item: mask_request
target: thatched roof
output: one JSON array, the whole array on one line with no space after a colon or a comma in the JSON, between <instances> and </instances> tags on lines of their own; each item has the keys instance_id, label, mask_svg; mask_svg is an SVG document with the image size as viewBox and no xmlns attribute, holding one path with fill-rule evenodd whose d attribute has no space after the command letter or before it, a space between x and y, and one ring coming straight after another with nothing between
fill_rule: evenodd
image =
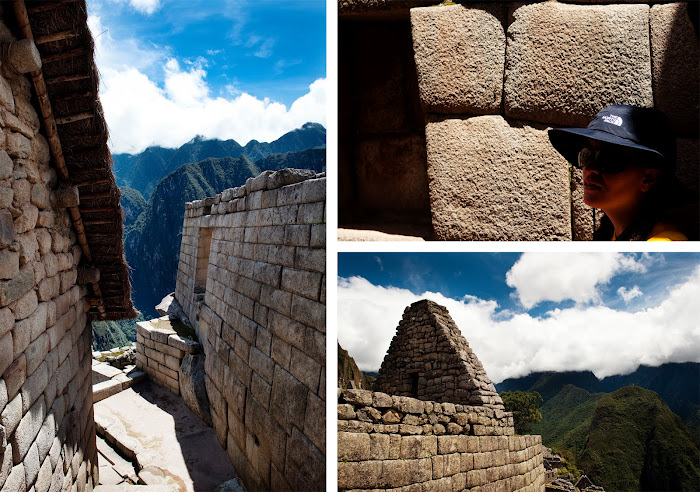
<instances>
[{"instance_id":1,"label":"thatched roof","mask_svg":"<svg viewBox=\"0 0 700 492\"><path fill-rule=\"evenodd\" d=\"M16 34L18 38L33 38L42 59L42 69L31 73L36 97L34 100L52 151L52 162L63 185L71 184L80 190L80 205L69 210L79 242L83 237L83 262L100 270L99 282L89 284L91 308L89 312L92 320L115 320L133 318L136 314L131 298L128 266L124 255L123 232L123 213L119 202L121 194L111 170L112 160L107 144L108 132L98 96L98 75L94 60L94 45L87 23L87 10L85 0L31 1L13 3L17 24ZM5 4L6 17L12 17L12 6ZM45 101L44 90L50 104L48 116Z\"/></svg>"}]
</instances>

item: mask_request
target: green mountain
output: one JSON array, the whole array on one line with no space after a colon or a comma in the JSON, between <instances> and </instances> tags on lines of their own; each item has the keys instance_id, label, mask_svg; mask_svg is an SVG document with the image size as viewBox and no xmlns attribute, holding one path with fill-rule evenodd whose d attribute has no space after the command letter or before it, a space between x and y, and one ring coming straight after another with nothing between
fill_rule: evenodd
<instances>
[{"instance_id":1,"label":"green mountain","mask_svg":"<svg viewBox=\"0 0 700 492\"><path fill-rule=\"evenodd\" d=\"M138 190L128 187L121 187L120 189L122 196L120 203L122 207L124 215L124 220L125 228L133 224L146 207L147 203L140 192Z\"/></svg>"},{"instance_id":2,"label":"green mountain","mask_svg":"<svg viewBox=\"0 0 700 492\"><path fill-rule=\"evenodd\" d=\"M692 442L688 433L681 421L655 392L638 387L629 386L602 396L595 408L586 443L577 463L595 483L603 486L607 490L624 491L636 491L697 490L700 486L700 452Z\"/></svg>"},{"instance_id":3,"label":"green mountain","mask_svg":"<svg viewBox=\"0 0 700 492\"><path fill-rule=\"evenodd\" d=\"M315 123L306 123L300 128L289 132L271 143L263 143L253 140L243 147L234 140L205 139L199 135L177 149L167 149L157 146L148 148L140 154L113 154L114 170L119 187L128 186L138 190L147 200L161 179L184 164L198 162L210 158L236 157L245 156L252 162L275 153L294 152L312 148L325 148L326 131L322 125Z\"/></svg>"},{"instance_id":4,"label":"green mountain","mask_svg":"<svg viewBox=\"0 0 700 492\"><path fill-rule=\"evenodd\" d=\"M185 202L212 196L228 188L244 185L248 177L254 177L264 170L277 170L290 167L295 168L312 169L317 172L325 172L325 149L309 149L303 151L265 157L254 163L244 156L238 157L212 158L196 163L185 164L161 180L156 187L145 209L138 218L125 232L125 251L128 262L132 269L132 296L138 309L147 315L155 315L154 307L165 295L174 291Z\"/></svg>"},{"instance_id":5,"label":"green mountain","mask_svg":"<svg viewBox=\"0 0 700 492\"><path fill-rule=\"evenodd\" d=\"M497 391L538 391L542 396L545 403L560 392L563 387L570 384L586 390L590 393L608 393L630 385L639 386L653 391L660 395L669 406L673 412L685 419L696 414L700 408L700 363L689 362L685 363L669 363L654 367L641 365L633 372L627 375L610 376L599 381L591 371L569 372L537 372L521 378L507 379L496 385Z\"/></svg>"},{"instance_id":6,"label":"green mountain","mask_svg":"<svg viewBox=\"0 0 700 492\"><path fill-rule=\"evenodd\" d=\"M585 445L593 415L596 405L603 395L602 393L592 394L585 390L567 383L559 393L545 402L540 408L542 420L532 426L532 433L542 435L543 443L559 452L568 451L570 460L576 464L576 460Z\"/></svg>"}]
</instances>

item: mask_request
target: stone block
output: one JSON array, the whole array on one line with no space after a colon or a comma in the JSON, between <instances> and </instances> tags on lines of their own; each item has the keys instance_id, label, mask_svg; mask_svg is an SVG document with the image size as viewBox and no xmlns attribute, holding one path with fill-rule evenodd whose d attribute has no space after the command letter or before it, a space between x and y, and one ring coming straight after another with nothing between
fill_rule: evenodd
<instances>
[{"instance_id":1,"label":"stone block","mask_svg":"<svg viewBox=\"0 0 700 492\"><path fill-rule=\"evenodd\" d=\"M292 429L291 436L288 440L285 467L287 480L293 490L323 490L325 487L325 455L296 427Z\"/></svg>"},{"instance_id":2,"label":"stone block","mask_svg":"<svg viewBox=\"0 0 700 492\"><path fill-rule=\"evenodd\" d=\"M296 348L292 348L290 367L290 373L293 375L314 393L318 392L319 379L322 365Z\"/></svg>"},{"instance_id":3,"label":"stone block","mask_svg":"<svg viewBox=\"0 0 700 492\"><path fill-rule=\"evenodd\" d=\"M11 279L20 273L19 272L20 260L19 253L5 249L0 251L0 279Z\"/></svg>"},{"instance_id":4,"label":"stone block","mask_svg":"<svg viewBox=\"0 0 700 492\"><path fill-rule=\"evenodd\" d=\"M24 466L21 462L19 464L13 467L2 488L2 492L26 492L28 489L26 482ZM0 76L1 81L5 80Z\"/></svg>"},{"instance_id":5,"label":"stone block","mask_svg":"<svg viewBox=\"0 0 700 492\"><path fill-rule=\"evenodd\" d=\"M23 412L27 412L37 399L41 396L47 387L49 382L48 373L48 366L46 361L43 361L27 380L21 389L22 401L22 408Z\"/></svg>"},{"instance_id":6,"label":"stone block","mask_svg":"<svg viewBox=\"0 0 700 492\"><path fill-rule=\"evenodd\" d=\"M28 346L25 353L26 359L26 373L29 378L34 372L44 360L49 351L49 336L45 333L42 334Z\"/></svg>"},{"instance_id":7,"label":"stone block","mask_svg":"<svg viewBox=\"0 0 700 492\"><path fill-rule=\"evenodd\" d=\"M285 230L284 245L289 246L308 246L310 242L310 234L311 226L307 224L302 225L289 225L285 226Z\"/></svg>"},{"instance_id":8,"label":"stone block","mask_svg":"<svg viewBox=\"0 0 700 492\"><path fill-rule=\"evenodd\" d=\"M342 392L342 400L348 403L352 404L356 406L371 406L373 399L373 393L367 390L349 389Z\"/></svg>"},{"instance_id":9,"label":"stone block","mask_svg":"<svg viewBox=\"0 0 700 492\"><path fill-rule=\"evenodd\" d=\"M426 142L423 138L415 135L401 136L390 135L379 138L363 138L358 141L356 159L357 192L363 206L371 210L411 212L423 212L429 208L428 183L425 155ZM389 188L386 183L392 183Z\"/></svg>"},{"instance_id":10,"label":"stone block","mask_svg":"<svg viewBox=\"0 0 700 492\"><path fill-rule=\"evenodd\" d=\"M296 250L295 261L294 266L298 269L313 271L321 273L325 273L326 255L325 249L297 247Z\"/></svg>"},{"instance_id":11,"label":"stone block","mask_svg":"<svg viewBox=\"0 0 700 492\"><path fill-rule=\"evenodd\" d=\"M273 311L271 311L269 315L269 324L268 329L273 335L298 348L303 350L305 341L306 327L297 321L292 320ZM273 338L273 353L275 343Z\"/></svg>"},{"instance_id":12,"label":"stone block","mask_svg":"<svg viewBox=\"0 0 700 492\"><path fill-rule=\"evenodd\" d=\"M289 373L279 366L275 366L273 383L270 406L270 413L282 428L289 432L293 424L302 429L305 420L305 416L308 391L306 387Z\"/></svg>"},{"instance_id":13,"label":"stone block","mask_svg":"<svg viewBox=\"0 0 700 492\"><path fill-rule=\"evenodd\" d=\"M14 344L12 332L7 332L4 336L0 337L0 374L4 373L6 369L12 365L14 357Z\"/></svg>"},{"instance_id":14,"label":"stone block","mask_svg":"<svg viewBox=\"0 0 700 492\"><path fill-rule=\"evenodd\" d=\"M30 204L26 204L21 207L21 214L14 221L14 227L17 234L21 234L29 231L37 225L38 216L39 212L37 207Z\"/></svg>"},{"instance_id":15,"label":"stone block","mask_svg":"<svg viewBox=\"0 0 700 492\"><path fill-rule=\"evenodd\" d=\"M5 150L0 150L0 179L6 179L12 177L14 167L13 162Z\"/></svg>"},{"instance_id":16,"label":"stone block","mask_svg":"<svg viewBox=\"0 0 700 492\"><path fill-rule=\"evenodd\" d=\"M254 347L251 347L249 355L249 364L252 370L263 378L270 384L272 384L275 362L258 349Z\"/></svg>"},{"instance_id":17,"label":"stone block","mask_svg":"<svg viewBox=\"0 0 700 492\"><path fill-rule=\"evenodd\" d=\"M285 370L289 370L289 366L291 358L291 345L281 338L277 336L273 336L271 344L271 358Z\"/></svg>"},{"instance_id":18,"label":"stone block","mask_svg":"<svg viewBox=\"0 0 700 492\"><path fill-rule=\"evenodd\" d=\"M326 328L326 305L306 298L294 295L292 299L291 316L294 320L301 322L320 331L325 332Z\"/></svg>"},{"instance_id":19,"label":"stone block","mask_svg":"<svg viewBox=\"0 0 700 492\"><path fill-rule=\"evenodd\" d=\"M21 270L19 274L14 278L10 280L0 282L0 306L5 306L17 300L31 289L34 284L34 269L27 266Z\"/></svg>"},{"instance_id":20,"label":"stone block","mask_svg":"<svg viewBox=\"0 0 700 492\"><path fill-rule=\"evenodd\" d=\"M12 215L10 211L6 209L2 209L0 212L0 247L6 247L10 245L13 241L15 236L15 229L13 220Z\"/></svg>"},{"instance_id":21,"label":"stone block","mask_svg":"<svg viewBox=\"0 0 700 492\"><path fill-rule=\"evenodd\" d=\"M349 432L338 432L338 461L363 461L371 459L371 443L370 434Z\"/></svg>"},{"instance_id":22,"label":"stone block","mask_svg":"<svg viewBox=\"0 0 700 492\"><path fill-rule=\"evenodd\" d=\"M298 169L286 168L272 173L268 178L267 189L271 190L285 186L301 182L314 177L316 173L312 170L306 169Z\"/></svg>"},{"instance_id":23,"label":"stone block","mask_svg":"<svg viewBox=\"0 0 700 492\"><path fill-rule=\"evenodd\" d=\"M406 436L401 438L400 445L400 459L415 459L431 457L437 454L437 436Z\"/></svg>"},{"instance_id":24,"label":"stone block","mask_svg":"<svg viewBox=\"0 0 700 492\"><path fill-rule=\"evenodd\" d=\"M501 20L504 13L501 6L494 8L484 4L471 4L467 5L453 5L411 9L411 25L414 51L421 101L427 112L459 114L467 113L478 114L489 114L500 113L501 108L506 39Z\"/></svg>"},{"instance_id":25,"label":"stone block","mask_svg":"<svg viewBox=\"0 0 700 492\"><path fill-rule=\"evenodd\" d=\"M626 5L582 6L547 2L522 6L514 11L514 20L508 28L508 36L504 90L505 114L510 117L569 126L586 126L598 111L612 104L628 104L652 108L653 101L649 33L649 5Z\"/></svg>"},{"instance_id":26,"label":"stone block","mask_svg":"<svg viewBox=\"0 0 700 492\"><path fill-rule=\"evenodd\" d=\"M464 119L447 119L430 122L426 127L428 150L428 172L431 182L430 194L433 225L436 237L443 240L561 240L571 239L570 193L568 163L551 147L544 127L508 121L500 116L480 116Z\"/></svg>"},{"instance_id":27,"label":"stone block","mask_svg":"<svg viewBox=\"0 0 700 492\"><path fill-rule=\"evenodd\" d=\"M700 80L700 48L698 44L697 21L694 27L690 14L690 7L686 1L652 6L649 16L654 97L655 107L667 115L677 133L697 137L700 126L700 92L696 84L689 84L688 81Z\"/></svg>"},{"instance_id":28,"label":"stone block","mask_svg":"<svg viewBox=\"0 0 700 492\"><path fill-rule=\"evenodd\" d=\"M35 312L38 306L38 299L35 290L30 290L9 306L15 316L15 320L21 320L26 318Z\"/></svg>"},{"instance_id":29,"label":"stone block","mask_svg":"<svg viewBox=\"0 0 700 492\"><path fill-rule=\"evenodd\" d=\"M315 272L311 272L289 268L284 268L282 272L281 288L288 292L295 293L316 301L319 297L322 274Z\"/></svg>"},{"instance_id":30,"label":"stone block","mask_svg":"<svg viewBox=\"0 0 700 492\"><path fill-rule=\"evenodd\" d=\"M36 401L23 416L17 427L11 439L13 451L13 460L18 463L23 461L41 428L46 414L46 406L43 398ZM37 462L38 460L38 451L37 453Z\"/></svg>"},{"instance_id":31,"label":"stone block","mask_svg":"<svg viewBox=\"0 0 700 492\"><path fill-rule=\"evenodd\" d=\"M93 404L118 393L122 390L122 382L115 380L109 380L93 385Z\"/></svg>"},{"instance_id":32,"label":"stone block","mask_svg":"<svg viewBox=\"0 0 700 492\"><path fill-rule=\"evenodd\" d=\"M267 453L270 457L271 461L282 469L284 465L285 446L287 439L285 431L265 409L259 404L255 398L247 398L245 406L245 422L247 430L257 438L261 446Z\"/></svg>"}]
</instances>

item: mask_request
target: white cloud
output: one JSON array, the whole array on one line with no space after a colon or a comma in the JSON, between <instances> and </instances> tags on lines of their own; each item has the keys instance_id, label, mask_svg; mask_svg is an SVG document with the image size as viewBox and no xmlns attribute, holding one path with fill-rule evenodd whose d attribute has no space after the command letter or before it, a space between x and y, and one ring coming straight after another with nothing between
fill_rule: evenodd
<instances>
[{"instance_id":1,"label":"white cloud","mask_svg":"<svg viewBox=\"0 0 700 492\"><path fill-rule=\"evenodd\" d=\"M623 298L624 302L628 303L634 298L642 296L643 294L639 287L635 285L630 289L625 288L624 286L619 288L617 291L618 295Z\"/></svg>"},{"instance_id":2,"label":"white cloud","mask_svg":"<svg viewBox=\"0 0 700 492\"><path fill-rule=\"evenodd\" d=\"M149 146L179 147L198 134L207 138L234 139L243 145L252 139L271 141L307 122L326 123L326 78L318 79L309 85L309 90L288 108L283 104L267 98L260 99L229 86L214 97L206 79L206 60L201 58L190 62L183 61L185 68L163 48L145 47L135 40L113 40L97 15L89 17L90 28L96 40L97 62L101 77L100 97L110 132L110 146L113 153L137 153ZM155 83L162 76L162 84Z\"/></svg>"},{"instance_id":3,"label":"white cloud","mask_svg":"<svg viewBox=\"0 0 700 492\"><path fill-rule=\"evenodd\" d=\"M497 313L497 303L468 296L459 301L447 298L441 294L428 292L418 296L405 289L376 286L359 277L338 280L338 338L340 343L355 359L361 370L377 371L406 306L422 298L427 298L446 306L461 331L485 367L492 380L497 383L506 378L523 376L534 371L591 370L599 377L632 372L640 364L655 366L668 362L700 361L700 326L697 300L700 296L700 267L696 267L689 278L669 290L668 296L655 307L633 313L596 305L581 305L568 309L551 311L541 318L520 313L506 320Z\"/></svg>"},{"instance_id":4,"label":"white cloud","mask_svg":"<svg viewBox=\"0 0 700 492\"><path fill-rule=\"evenodd\" d=\"M129 4L136 10L149 15L155 12L160 6L160 0L129 0Z\"/></svg>"},{"instance_id":5,"label":"white cloud","mask_svg":"<svg viewBox=\"0 0 700 492\"><path fill-rule=\"evenodd\" d=\"M617 253L580 253L570 254L524 253L506 274L506 284L516 289L515 295L524 307L529 309L544 301L552 301L559 302L570 299L578 303L596 302L600 301L599 286L607 283L614 275L624 272L646 272L645 264L629 255Z\"/></svg>"}]
</instances>

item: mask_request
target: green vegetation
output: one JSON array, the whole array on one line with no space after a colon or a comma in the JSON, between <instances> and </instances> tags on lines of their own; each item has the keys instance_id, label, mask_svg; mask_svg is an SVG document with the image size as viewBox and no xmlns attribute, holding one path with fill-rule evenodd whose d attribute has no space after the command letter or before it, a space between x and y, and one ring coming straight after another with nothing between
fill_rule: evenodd
<instances>
[{"instance_id":1,"label":"green vegetation","mask_svg":"<svg viewBox=\"0 0 700 492\"><path fill-rule=\"evenodd\" d=\"M538 408L540 403L542 403L542 398L540 394L536 392L531 393L520 391L514 391L512 392L504 392L500 395L503 401L506 410L513 413L515 432L519 434L524 434L528 432L534 423L538 422L543 418Z\"/></svg>"},{"instance_id":2,"label":"green vegetation","mask_svg":"<svg viewBox=\"0 0 700 492\"><path fill-rule=\"evenodd\" d=\"M138 317L132 320L118 321L96 321L92 322L93 336L92 351L104 351L119 347L125 346L136 340L136 322L145 320L140 314Z\"/></svg>"},{"instance_id":3,"label":"green vegetation","mask_svg":"<svg viewBox=\"0 0 700 492\"><path fill-rule=\"evenodd\" d=\"M625 491L652 490L696 490L700 480L700 452L692 442L679 417L673 414L660 397L652 391L630 386L603 396L596 406L585 446L578 460L578 465L595 483L603 486L606 490Z\"/></svg>"},{"instance_id":4,"label":"green vegetation","mask_svg":"<svg viewBox=\"0 0 700 492\"><path fill-rule=\"evenodd\" d=\"M133 298L137 308L148 316L155 316L154 307L168 292L174 292L184 212L184 203L214 195L228 188L244 185L248 178L256 176L263 170L277 170L289 167L311 169L317 172L325 171L325 149L310 149L305 151L269 156L254 163L245 157L209 159L197 163L185 164L159 182L146 208L131 227L125 230L125 251L128 263L133 269Z\"/></svg>"},{"instance_id":5,"label":"green vegetation","mask_svg":"<svg viewBox=\"0 0 700 492\"><path fill-rule=\"evenodd\" d=\"M120 203L122 207L124 215L124 220L125 228L127 228L134 222L147 206L147 203L140 192L138 190L128 187L122 187L120 189L122 196Z\"/></svg>"},{"instance_id":6,"label":"green vegetation","mask_svg":"<svg viewBox=\"0 0 700 492\"><path fill-rule=\"evenodd\" d=\"M542 435L543 443L549 447L558 450L560 455L564 452L568 454L567 461L575 466L578 457L586 442L595 406L603 394L592 394L582 389L572 385L566 385L557 395L547 401L540 409L542 416L542 420L532 426L531 433Z\"/></svg>"}]
</instances>

